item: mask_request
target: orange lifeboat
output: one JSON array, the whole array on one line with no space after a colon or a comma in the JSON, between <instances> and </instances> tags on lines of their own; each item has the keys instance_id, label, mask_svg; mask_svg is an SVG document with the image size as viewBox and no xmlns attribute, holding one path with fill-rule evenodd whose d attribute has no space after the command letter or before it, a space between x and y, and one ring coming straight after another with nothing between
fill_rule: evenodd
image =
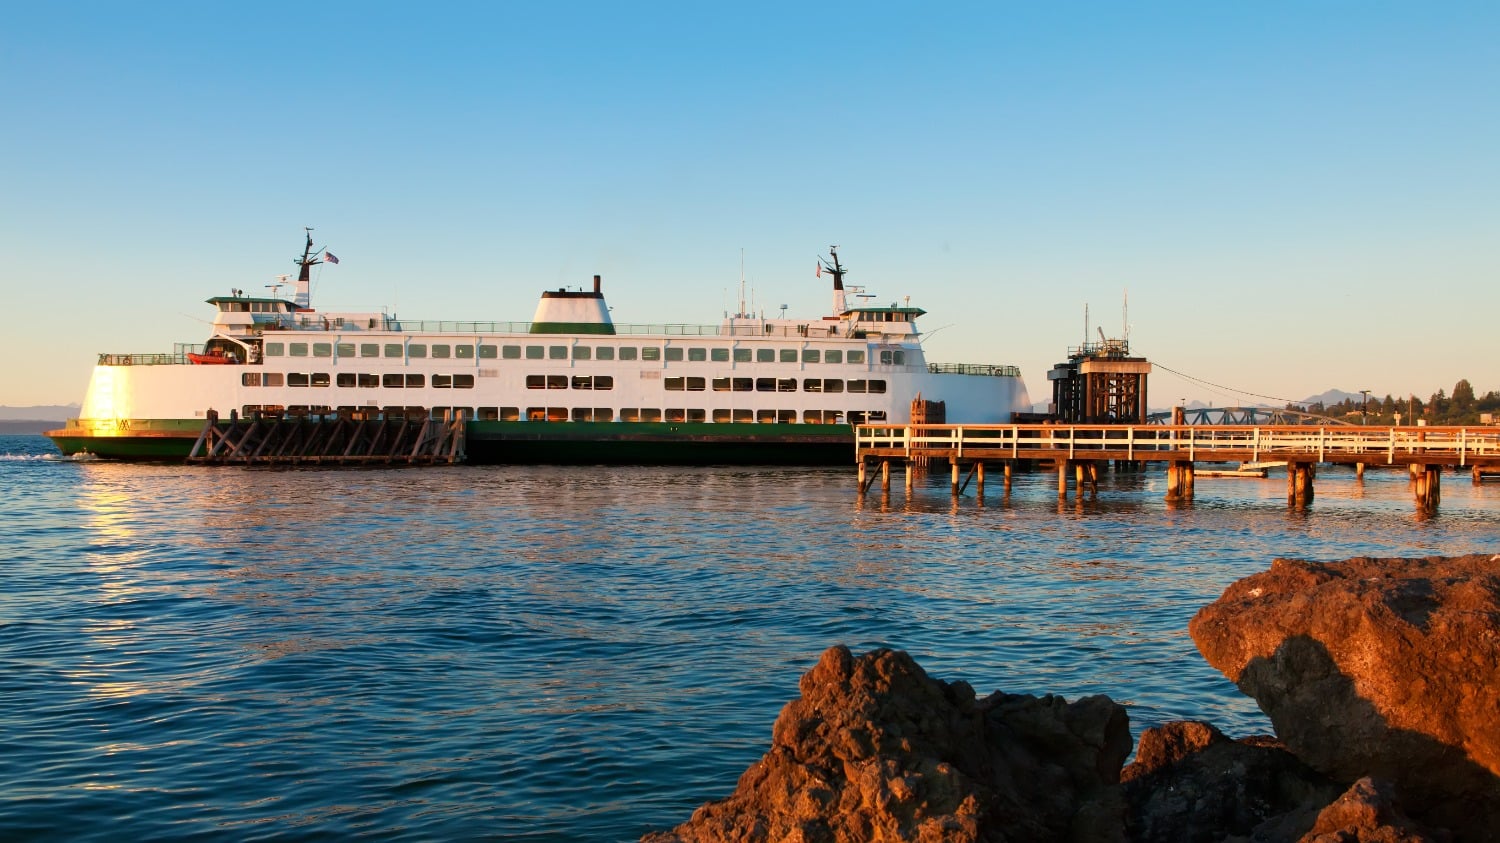
<instances>
[{"instance_id":1,"label":"orange lifeboat","mask_svg":"<svg viewBox=\"0 0 1500 843\"><path fill-rule=\"evenodd\" d=\"M189 361L194 364L226 364L237 363L237 360L225 354L222 349L214 349L204 353L189 353L186 355Z\"/></svg>"}]
</instances>

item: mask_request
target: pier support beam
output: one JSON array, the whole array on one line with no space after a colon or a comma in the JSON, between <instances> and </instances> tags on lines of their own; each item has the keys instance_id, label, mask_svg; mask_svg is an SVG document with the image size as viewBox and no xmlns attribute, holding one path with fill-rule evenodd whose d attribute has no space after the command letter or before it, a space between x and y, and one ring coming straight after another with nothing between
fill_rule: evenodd
<instances>
[{"instance_id":1,"label":"pier support beam","mask_svg":"<svg viewBox=\"0 0 1500 843\"><path fill-rule=\"evenodd\" d=\"M950 484L951 494L956 497L960 494L960 467L958 459L954 458L950 460Z\"/></svg>"},{"instance_id":2,"label":"pier support beam","mask_svg":"<svg viewBox=\"0 0 1500 843\"><path fill-rule=\"evenodd\" d=\"M1440 466L1434 465L1413 465L1414 480L1413 484L1416 503L1419 512L1428 515L1436 513L1440 500Z\"/></svg>"},{"instance_id":3,"label":"pier support beam","mask_svg":"<svg viewBox=\"0 0 1500 843\"><path fill-rule=\"evenodd\" d=\"M1366 464L1362 462L1355 464L1356 481L1363 482L1365 473Z\"/></svg>"},{"instance_id":4,"label":"pier support beam","mask_svg":"<svg viewBox=\"0 0 1500 843\"><path fill-rule=\"evenodd\" d=\"M1305 507L1312 502L1314 495L1314 465L1310 463L1288 462L1287 468L1288 474L1288 501L1289 505L1300 508Z\"/></svg>"},{"instance_id":5,"label":"pier support beam","mask_svg":"<svg viewBox=\"0 0 1500 843\"><path fill-rule=\"evenodd\" d=\"M1190 461L1174 461L1168 462L1167 475L1167 490L1165 498L1170 501L1192 501L1194 494L1194 463Z\"/></svg>"},{"instance_id":6,"label":"pier support beam","mask_svg":"<svg viewBox=\"0 0 1500 843\"><path fill-rule=\"evenodd\" d=\"M1007 459L1004 463L1003 480L1004 494L1009 495L1012 487L1013 461Z\"/></svg>"},{"instance_id":7,"label":"pier support beam","mask_svg":"<svg viewBox=\"0 0 1500 843\"><path fill-rule=\"evenodd\" d=\"M983 460L976 463L976 497L982 501L984 495L985 469Z\"/></svg>"},{"instance_id":8,"label":"pier support beam","mask_svg":"<svg viewBox=\"0 0 1500 843\"><path fill-rule=\"evenodd\" d=\"M881 487L882 493L888 495L890 490L890 460L881 460Z\"/></svg>"},{"instance_id":9,"label":"pier support beam","mask_svg":"<svg viewBox=\"0 0 1500 843\"><path fill-rule=\"evenodd\" d=\"M1061 500L1067 498L1068 476L1070 465L1070 461L1066 459L1056 459L1058 477L1057 488L1058 498Z\"/></svg>"}]
</instances>

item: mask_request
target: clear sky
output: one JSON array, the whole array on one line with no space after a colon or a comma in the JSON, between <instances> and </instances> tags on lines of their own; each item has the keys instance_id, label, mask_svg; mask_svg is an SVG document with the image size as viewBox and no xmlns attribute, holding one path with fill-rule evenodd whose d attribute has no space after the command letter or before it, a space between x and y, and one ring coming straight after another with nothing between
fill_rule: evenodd
<instances>
[{"instance_id":1,"label":"clear sky","mask_svg":"<svg viewBox=\"0 0 1500 843\"><path fill-rule=\"evenodd\" d=\"M617 322L716 323L736 302L741 258L759 310L820 317L831 300L814 258L837 243L853 283L924 308L930 361L1020 364L1034 398L1050 394L1045 371L1083 340L1085 303L1093 324L1118 337L1128 290L1131 349L1170 369L1242 392L1204 387L1159 369L1149 382L1153 407L1183 398L1221 405L1339 390L1424 395L1467 377L1481 394L1500 385L1500 4L1449 2L536 3L0 2L0 287L7 316L0 338L0 405L77 403L98 352L154 352L207 338L208 296L265 289L299 255L304 225L343 262L319 270L313 304L335 310L392 308L405 318L529 320L541 289L585 285L599 272Z\"/></svg>"}]
</instances>

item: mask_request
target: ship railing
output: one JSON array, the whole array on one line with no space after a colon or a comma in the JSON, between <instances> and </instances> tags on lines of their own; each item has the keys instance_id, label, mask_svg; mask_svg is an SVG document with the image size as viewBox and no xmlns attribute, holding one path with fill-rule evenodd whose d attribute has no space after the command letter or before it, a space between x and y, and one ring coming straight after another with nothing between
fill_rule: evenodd
<instances>
[{"instance_id":1,"label":"ship railing","mask_svg":"<svg viewBox=\"0 0 1500 843\"><path fill-rule=\"evenodd\" d=\"M1010 365L974 364L959 363L955 364L943 364L929 363L928 368L929 373L936 374L954 374L997 377L1021 377L1019 366Z\"/></svg>"},{"instance_id":2,"label":"ship railing","mask_svg":"<svg viewBox=\"0 0 1500 843\"><path fill-rule=\"evenodd\" d=\"M203 343L175 343L173 353L142 353L124 354L102 353L98 355L98 365L108 366L188 365L189 361L186 355L190 353L202 353L205 347Z\"/></svg>"},{"instance_id":3,"label":"ship railing","mask_svg":"<svg viewBox=\"0 0 1500 843\"><path fill-rule=\"evenodd\" d=\"M648 335L678 337L713 337L720 336L822 338L847 336L850 329L843 321L809 320L793 324L783 324L759 322L733 325L708 325L677 323L630 323L613 325L615 335L629 336ZM335 317L326 322L320 317L303 317L295 322L266 323L261 328L306 331L351 332L378 330L417 334L466 334L530 335L533 322L490 322L400 319L384 318L367 327L358 321ZM867 329L854 330L856 337L866 336Z\"/></svg>"}]
</instances>

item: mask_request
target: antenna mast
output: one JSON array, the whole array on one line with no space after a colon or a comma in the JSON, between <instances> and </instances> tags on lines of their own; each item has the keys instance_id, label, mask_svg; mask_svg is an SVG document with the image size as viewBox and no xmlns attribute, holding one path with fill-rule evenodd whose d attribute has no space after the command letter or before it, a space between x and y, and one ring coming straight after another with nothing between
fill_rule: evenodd
<instances>
[{"instance_id":1,"label":"antenna mast","mask_svg":"<svg viewBox=\"0 0 1500 843\"><path fill-rule=\"evenodd\" d=\"M314 250L313 242L310 232L314 229L305 226L306 242L303 256L299 259L294 259L294 263L300 266L294 302L300 308L310 308L310 267L322 263L321 258L313 258Z\"/></svg>"},{"instance_id":2,"label":"antenna mast","mask_svg":"<svg viewBox=\"0 0 1500 843\"><path fill-rule=\"evenodd\" d=\"M837 253L838 245L831 245L829 250L830 260L820 259L820 271L827 271L833 274L834 306L834 315L841 315L847 311L843 277L846 271L840 262Z\"/></svg>"},{"instance_id":3,"label":"antenna mast","mask_svg":"<svg viewBox=\"0 0 1500 843\"><path fill-rule=\"evenodd\" d=\"M742 246L740 258L740 278L738 308L737 318L749 318L749 314L746 311L745 288L744 255L744 249Z\"/></svg>"}]
</instances>

